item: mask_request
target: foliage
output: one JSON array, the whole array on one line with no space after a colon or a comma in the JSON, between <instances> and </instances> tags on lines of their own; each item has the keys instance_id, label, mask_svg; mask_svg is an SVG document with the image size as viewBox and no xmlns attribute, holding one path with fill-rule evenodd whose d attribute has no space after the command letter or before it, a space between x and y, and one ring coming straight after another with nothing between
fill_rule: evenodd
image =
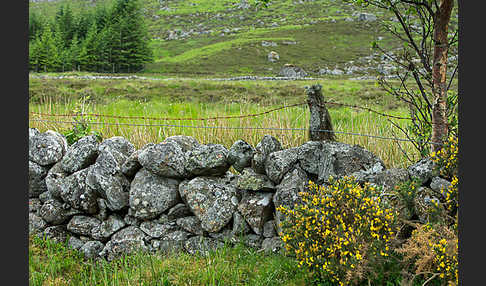
<instances>
[{"instance_id":1,"label":"foliage","mask_svg":"<svg viewBox=\"0 0 486 286\"><path fill-rule=\"evenodd\" d=\"M431 157L435 164L438 171L441 176L447 179L452 179L458 175L458 137L451 135L445 143L443 148L436 152L431 152Z\"/></svg>"},{"instance_id":2,"label":"foliage","mask_svg":"<svg viewBox=\"0 0 486 286\"><path fill-rule=\"evenodd\" d=\"M313 270L320 279L333 281L343 285L357 282L370 275L377 274L372 270L381 268L387 261L391 252L391 245L396 229L396 220L397 214L379 195L378 191L368 183L362 187L352 178L331 179L328 186L319 186L309 181L308 192L301 192L302 204L297 204L291 209L281 206L276 209L287 217L282 223L282 238L285 244L286 250L294 254L299 262L299 266L306 266Z\"/></svg>"},{"instance_id":3,"label":"foliage","mask_svg":"<svg viewBox=\"0 0 486 286\"><path fill-rule=\"evenodd\" d=\"M80 139L86 136L91 135L95 135L100 142L102 139L102 134L99 132L91 129L91 125L90 123L91 119L87 116L85 114L88 107L88 102L91 96L85 96L78 102L72 112L76 115L73 118L74 123L71 130L68 130L63 133L65 135L68 145L72 145Z\"/></svg>"},{"instance_id":4,"label":"foliage","mask_svg":"<svg viewBox=\"0 0 486 286\"><path fill-rule=\"evenodd\" d=\"M48 71L62 71L77 70L103 72L137 72L147 63L152 61L152 53L148 41L148 32L146 28L138 0L116 0L108 10L102 3L89 10L74 13L69 6L60 6L54 17L41 22L37 13L32 12L29 17L29 61L30 69L37 72Z\"/></svg>"}]
</instances>

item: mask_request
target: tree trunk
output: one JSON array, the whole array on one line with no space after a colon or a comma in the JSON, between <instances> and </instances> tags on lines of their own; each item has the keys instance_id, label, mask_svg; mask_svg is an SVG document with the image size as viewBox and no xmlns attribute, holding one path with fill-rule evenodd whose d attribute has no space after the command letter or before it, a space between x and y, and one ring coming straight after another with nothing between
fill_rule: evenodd
<instances>
[{"instance_id":1,"label":"tree trunk","mask_svg":"<svg viewBox=\"0 0 486 286\"><path fill-rule=\"evenodd\" d=\"M328 111L325 105L323 96L321 90L321 85L317 84L310 87L306 87L307 101L309 108L310 112L309 131L309 140L314 141L335 141L335 134L332 132L333 130L331 119ZM324 132L318 130L326 130Z\"/></svg>"},{"instance_id":2,"label":"tree trunk","mask_svg":"<svg viewBox=\"0 0 486 286\"><path fill-rule=\"evenodd\" d=\"M434 100L432 108L432 142L443 143L447 136L448 132L448 126L446 109L447 91L447 84L446 79L448 52L448 26L450 21L451 13L453 6L453 0L441 0L440 5L434 16L434 55L432 72L433 82L433 92ZM442 144L433 144L433 151L437 151L442 148Z\"/></svg>"}]
</instances>

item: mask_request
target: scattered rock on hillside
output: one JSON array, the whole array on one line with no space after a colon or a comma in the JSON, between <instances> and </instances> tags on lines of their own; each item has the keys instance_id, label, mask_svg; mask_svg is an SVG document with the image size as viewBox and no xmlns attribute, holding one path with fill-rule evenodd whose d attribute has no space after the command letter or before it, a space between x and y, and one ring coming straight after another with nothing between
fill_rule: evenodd
<instances>
[{"instance_id":1,"label":"scattered rock on hillside","mask_svg":"<svg viewBox=\"0 0 486 286\"><path fill-rule=\"evenodd\" d=\"M280 58L279 54L277 52L273 51L269 52L267 56L267 60L270 62L277 62Z\"/></svg>"},{"instance_id":2,"label":"scattered rock on hillside","mask_svg":"<svg viewBox=\"0 0 486 286\"><path fill-rule=\"evenodd\" d=\"M280 70L279 75L280 76L292 78L300 78L305 77L309 74L302 69L302 68L295 66L287 64Z\"/></svg>"}]
</instances>

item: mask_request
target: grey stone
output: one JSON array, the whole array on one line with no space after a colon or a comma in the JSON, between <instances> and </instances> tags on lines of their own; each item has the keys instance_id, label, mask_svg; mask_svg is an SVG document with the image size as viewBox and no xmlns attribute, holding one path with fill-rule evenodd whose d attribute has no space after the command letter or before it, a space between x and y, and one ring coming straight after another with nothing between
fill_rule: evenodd
<instances>
[{"instance_id":1,"label":"grey stone","mask_svg":"<svg viewBox=\"0 0 486 286\"><path fill-rule=\"evenodd\" d=\"M51 194L54 198L61 199L61 195L62 185L63 179L69 175L68 173L64 171L61 167L61 162L63 161L59 161L59 162L53 165L49 170L45 178L45 181L47 189Z\"/></svg>"},{"instance_id":2,"label":"grey stone","mask_svg":"<svg viewBox=\"0 0 486 286\"><path fill-rule=\"evenodd\" d=\"M242 140L237 140L230 148L228 152L228 163L233 166L235 170L241 173L245 167L251 166L251 161L255 152L255 148L246 142Z\"/></svg>"},{"instance_id":3,"label":"grey stone","mask_svg":"<svg viewBox=\"0 0 486 286\"><path fill-rule=\"evenodd\" d=\"M156 175L144 168L142 168L135 176L131 184L129 202L130 207L133 211L134 216L141 219L151 219L156 217L170 208L176 205L180 200L178 189L179 185L179 181L175 179L162 177Z\"/></svg>"},{"instance_id":4,"label":"grey stone","mask_svg":"<svg viewBox=\"0 0 486 286\"><path fill-rule=\"evenodd\" d=\"M160 239L159 250L163 253L176 253L184 251L184 242L192 235L188 232L179 230L176 230L176 231L169 233Z\"/></svg>"},{"instance_id":5,"label":"grey stone","mask_svg":"<svg viewBox=\"0 0 486 286\"><path fill-rule=\"evenodd\" d=\"M174 142L178 144L182 149L185 152L189 151L200 145L200 144L194 137L183 135L174 135L176 136L171 136L166 138L163 142Z\"/></svg>"},{"instance_id":6,"label":"grey stone","mask_svg":"<svg viewBox=\"0 0 486 286\"><path fill-rule=\"evenodd\" d=\"M368 13L359 13L358 16L358 21L373 21L377 20L377 18L374 14Z\"/></svg>"},{"instance_id":7,"label":"grey stone","mask_svg":"<svg viewBox=\"0 0 486 286\"><path fill-rule=\"evenodd\" d=\"M66 243L69 236L69 234L67 230L65 225L58 225L54 226L50 226L44 229L43 234L43 236L54 242L59 243Z\"/></svg>"},{"instance_id":8,"label":"grey stone","mask_svg":"<svg viewBox=\"0 0 486 286\"><path fill-rule=\"evenodd\" d=\"M177 225L186 231L197 235L204 235L205 232L201 226L201 221L195 216L190 216L186 217L180 218L176 220Z\"/></svg>"},{"instance_id":9,"label":"grey stone","mask_svg":"<svg viewBox=\"0 0 486 286\"><path fill-rule=\"evenodd\" d=\"M252 167L256 172L261 174L265 174L265 163L269 154L273 152L282 150L281 143L274 137L270 135L265 135L260 142L256 145L255 150L252 160Z\"/></svg>"},{"instance_id":10,"label":"grey stone","mask_svg":"<svg viewBox=\"0 0 486 286\"><path fill-rule=\"evenodd\" d=\"M280 70L279 75L280 76L294 78L298 78L305 77L309 74L302 69L302 68L295 66L290 65L286 65Z\"/></svg>"},{"instance_id":11,"label":"grey stone","mask_svg":"<svg viewBox=\"0 0 486 286\"><path fill-rule=\"evenodd\" d=\"M102 251L100 252L100 256L105 258L109 261L111 261L121 256L121 255L128 254L139 251L148 251L148 248L144 241L147 236L137 227L133 226L129 226L116 232L106 244Z\"/></svg>"},{"instance_id":12,"label":"grey stone","mask_svg":"<svg viewBox=\"0 0 486 286\"><path fill-rule=\"evenodd\" d=\"M60 183L60 188L61 192L60 195L63 201L69 203L72 208L77 209L89 214L94 214L98 212L97 195L96 191L90 188L86 183L86 180L90 167L76 172L62 179Z\"/></svg>"},{"instance_id":13,"label":"grey stone","mask_svg":"<svg viewBox=\"0 0 486 286\"><path fill-rule=\"evenodd\" d=\"M210 251L216 250L218 248L223 246L224 244L222 242L209 238L201 236L195 236L188 238L184 243L184 248L189 254L196 255L194 254L208 255Z\"/></svg>"},{"instance_id":14,"label":"grey stone","mask_svg":"<svg viewBox=\"0 0 486 286\"><path fill-rule=\"evenodd\" d=\"M404 182L409 181L410 179L409 175L406 169L400 168L390 168L392 169L387 169L379 173L368 181L378 186L382 187L384 191L388 191L393 189L397 185Z\"/></svg>"},{"instance_id":15,"label":"grey stone","mask_svg":"<svg viewBox=\"0 0 486 286\"><path fill-rule=\"evenodd\" d=\"M265 170L268 177L271 180L276 184L279 184L285 174L292 169L298 160L298 148L294 147L294 148L285 149L283 150L270 153L266 161L265 166Z\"/></svg>"},{"instance_id":16,"label":"grey stone","mask_svg":"<svg viewBox=\"0 0 486 286\"><path fill-rule=\"evenodd\" d=\"M89 135L91 136L86 136L80 139L69 147L65 155L61 160L61 167L65 172L69 173L73 173L80 170L85 168L94 163L98 154L98 148L99 146L98 137L94 135Z\"/></svg>"},{"instance_id":17,"label":"grey stone","mask_svg":"<svg viewBox=\"0 0 486 286\"><path fill-rule=\"evenodd\" d=\"M241 174L237 178L235 186L240 190L255 191L268 191L272 192L275 191L275 184L265 175L256 173L252 168L245 168Z\"/></svg>"},{"instance_id":18,"label":"grey stone","mask_svg":"<svg viewBox=\"0 0 486 286\"><path fill-rule=\"evenodd\" d=\"M283 206L290 209L293 209L295 204L302 202L301 197L298 193L307 191L308 181L309 181L305 172L300 169L294 169L294 170L286 174L281 183L277 186L277 190L273 198L275 208L278 208L279 206ZM277 228L279 234L281 230L280 223L285 219L285 215L276 209L275 214L275 220Z\"/></svg>"},{"instance_id":19,"label":"grey stone","mask_svg":"<svg viewBox=\"0 0 486 286\"><path fill-rule=\"evenodd\" d=\"M162 176L172 178L182 178L186 176L185 164L186 160L184 151L179 144L170 140L169 141L150 146L142 150L138 155L138 159L141 165L152 173Z\"/></svg>"},{"instance_id":20,"label":"grey stone","mask_svg":"<svg viewBox=\"0 0 486 286\"><path fill-rule=\"evenodd\" d=\"M168 220L173 220L184 217L193 215L189 207L182 203L180 203L168 210L167 216Z\"/></svg>"},{"instance_id":21,"label":"grey stone","mask_svg":"<svg viewBox=\"0 0 486 286\"><path fill-rule=\"evenodd\" d=\"M30 160L42 166L48 166L60 161L66 152L68 146L65 137L57 132L50 130L43 133L39 133L29 138L29 160Z\"/></svg>"},{"instance_id":22,"label":"grey stone","mask_svg":"<svg viewBox=\"0 0 486 286\"><path fill-rule=\"evenodd\" d=\"M70 249L78 250L86 243L84 242L78 238L74 236L70 236L68 242L68 247L72 248Z\"/></svg>"},{"instance_id":23,"label":"grey stone","mask_svg":"<svg viewBox=\"0 0 486 286\"><path fill-rule=\"evenodd\" d=\"M251 228L250 227L243 216L238 212L234 212L233 217L233 226L232 231L233 235L239 236L241 235L245 235L251 232Z\"/></svg>"},{"instance_id":24,"label":"grey stone","mask_svg":"<svg viewBox=\"0 0 486 286\"><path fill-rule=\"evenodd\" d=\"M179 189L180 194L192 211L201 221L202 228L209 232L217 232L229 223L238 204L238 200L235 187L223 184L215 178L207 177L197 177L189 181L184 181L180 184Z\"/></svg>"},{"instance_id":25,"label":"grey stone","mask_svg":"<svg viewBox=\"0 0 486 286\"><path fill-rule=\"evenodd\" d=\"M28 190L29 198L34 198L39 196L43 192L47 191L47 188L45 180L48 170L48 168L40 165L34 162L29 160L28 185Z\"/></svg>"},{"instance_id":26,"label":"grey stone","mask_svg":"<svg viewBox=\"0 0 486 286\"><path fill-rule=\"evenodd\" d=\"M135 148L133 144L123 137L119 136L116 136L103 140L99 146L99 152L107 152L118 153L122 154L125 159L129 157L135 150ZM123 164L124 163L119 161L119 165Z\"/></svg>"},{"instance_id":27,"label":"grey stone","mask_svg":"<svg viewBox=\"0 0 486 286\"><path fill-rule=\"evenodd\" d=\"M43 218L45 221L51 225L58 225L64 223L74 215L80 213L80 211L74 210L68 206L67 207L62 203L54 199L50 199L43 204L39 211L39 216Z\"/></svg>"},{"instance_id":28,"label":"grey stone","mask_svg":"<svg viewBox=\"0 0 486 286\"><path fill-rule=\"evenodd\" d=\"M42 202L37 198L33 198L29 199L29 213L38 213L38 212L42 205Z\"/></svg>"},{"instance_id":29,"label":"grey stone","mask_svg":"<svg viewBox=\"0 0 486 286\"><path fill-rule=\"evenodd\" d=\"M280 59L279 54L274 51L270 51L267 55L267 60L270 62L276 62Z\"/></svg>"},{"instance_id":30,"label":"grey stone","mask_svg":"<svg viewBox=\"0 0 486 286\"><path fill-rule=\"evenodd\" d=\"M124 221L127 225L134 226L139 226L141 224L141 220L138 219L132 215L128 214L124 216Z\"/></svg>"},{"instance_id":31,"label":"grey stone","mask_svg":"<svg viewBox=\"0 0 486 286\"><path fill-rule=\"evenodd\" d=\"M262 236L254 234L249 234L243 238L243 243L248 247L256 249L261 249L263 239Z\"/></svg>"},{"instance_id":32,"label":"grey stone","mask_svg":"<svg viewBox=\"0 0 486 286\"><path fill-rule=\"evenodd\" d=\"M430 157L427 157L422 159L414 164L408 167L407 170L412 180L415 179L419 180L422 184L426 184L434 175L434 170L435 164Z\"/></svg>"},{"instance_id":33,"label":"grey stone","mask_svg":"<svg viewBox=\"0 0 486 286\"><path fill-rule=\"evenodd\" d=\"M273 203L272 202L273 193L245 192L238 206L238 210L243 216L254 232L259 235L263 233L263 227L264 223L272 218Z\"/></svg>"},{"instance_id":34,"label":"grey stone","mask_svg":"<svg viewBox=\"0 0 486 286\"><path fill-rule=\"evenodd\" d=\"M34 213L30 212L29 215L29 234L33 234L42 233L44 230L48 225L46 221L45 221L39 216Z\"/></svg>"},{"instance_id":35,"label":"grey stone","mask_svg":"<svg viewBox=\"0 0 486 286\"><path fill-rule=\"evenodd\" d=\"M160 238L165 235L176 230L176 227L172 225L168 224L163 224L153 221L145 221L140 224L140 229L149 236L153 238Z\"/></svg>"},{"instance_id":36,"label":"grey stone","mask_svg":"<svg viewBox=\"0 0 486 286\"><path fill-rule=\"evenodd\" d=\"M266 238L270 238L276 236L277 236L275 225L275 220L270 220L266 222L265 223L263 227L263 236Z\"/></svg>"},{"instance_id":37,"label":"grey stone","mask_svg":"<svg viewBox=\"0 0 486 286\"><path fill-rule=\"evenodd\" d=\"M42 193L38 196L38 198L41 202L43 204L47 201L53 199L61 201L63 200L59 198L53 196L51 192L47 191L46 191Z\"/></svg>"},{"instance_id":38,"label":"grey stone","mask_svg":"<svg viewBox=\"0 0 486 286\"><path fill-rule=\"evenodd\" d=\"M67 225L67 230L75 234L92 237L92 234L94 230L100 226L101 222L97 219L92 217L81 215L76 215L71 218L71 219Z\"/></svg>"},{"instance_id":39,"label":"grey stone","mask_svg":"<svg viewBox=\"0 0 486 286\"><path fill-rule=\"evenodd\" d=\"M85 259L91 259L96 258L100 255L99 254L103 249L105 245L99 241L94 240L96 241L89 241L85 243L84 244L79 250L80 252L84 254Z\"/></svg>"},{"instance_id":40,"label":"grey stone","mask_svg":"<svg viewBox=\"0 0 486 286\"><path fill-rule=\"evenodd\" d=\"M433 177L430 183L430 188L437 193L444 194L445 190L446 190L451 186L451 182L450 182L447 180L437 176L435 177Z\"/></svg>"},{"instance_id":41,"label":"grey stone","mask_svg":"<svg viewBox=\"0 0 486 286\"><path fill-rule=\"evenodd\" d=\"M225 174L229 170L230 165L227 158L228 154L228 150L222 145L218 144L209 144L205 145L201 145L197 146L191 150L186 153L186 162L185 169L191 174L197 176L216 176Z\"/></svg>"},{"instance_id":42,"label":"grey stone","mask_svg":"<svg viewBox=\"0 0 486 286\"><path fill-rule=\"evenodd\" d=\"M142 167L138 159L138 155L143 151L141 150L137 150L131 154L123 164L121 167L121 172L126 176L130 178L132 178Z\"/></svg>"},{"instance_id":43,"label":"grey stone","mask_svg":"<svg viewBox=\"0 0 486 286\"><path fill-rule=\"evenodd\" d=\"M262 242L262 246L261 246L264 251L268 253L269 252L277 253L282 251L284 247L284 244L280 237L276 236L275 237L267 238L265 238Z\"/></svg>"},{"instance_id":44,"label":"grey stone","mask_svg":"<svg viewBox=\"0 0 486 286\"><path fill-rule=\"evenodd\" d=\"M92 237L97 240L104 241L108 240L114 233L126 226L125 222L120 216L116 214L111 214L113 215L109 215L107 219L103 221L99 225L94 227L91 233Z\"/></svg>"}]
</instances>

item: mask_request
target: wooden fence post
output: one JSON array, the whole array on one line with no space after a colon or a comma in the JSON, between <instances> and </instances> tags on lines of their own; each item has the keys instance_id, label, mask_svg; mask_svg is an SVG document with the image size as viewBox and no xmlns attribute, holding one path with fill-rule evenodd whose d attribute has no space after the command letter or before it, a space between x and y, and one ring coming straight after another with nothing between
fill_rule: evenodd
<instances>
[{"instance_id":1,"label":"wooden fence post","mask_svg":"<svg viewBox=\"0 0 486 286\"><path fill-rule=\"evenodd\" d=\"M307 96L307 101L309 108L310 112L309 129L309 141L335 141L336 139L335 135L332 131L333 129L330 115L326 107L325 108L324 98L321 91L322 87L320 84L316 84L309 87L307 86L305 87ZM317 130L330 130L325 132L319 131Z\"/></svg>"}]
</instances>

